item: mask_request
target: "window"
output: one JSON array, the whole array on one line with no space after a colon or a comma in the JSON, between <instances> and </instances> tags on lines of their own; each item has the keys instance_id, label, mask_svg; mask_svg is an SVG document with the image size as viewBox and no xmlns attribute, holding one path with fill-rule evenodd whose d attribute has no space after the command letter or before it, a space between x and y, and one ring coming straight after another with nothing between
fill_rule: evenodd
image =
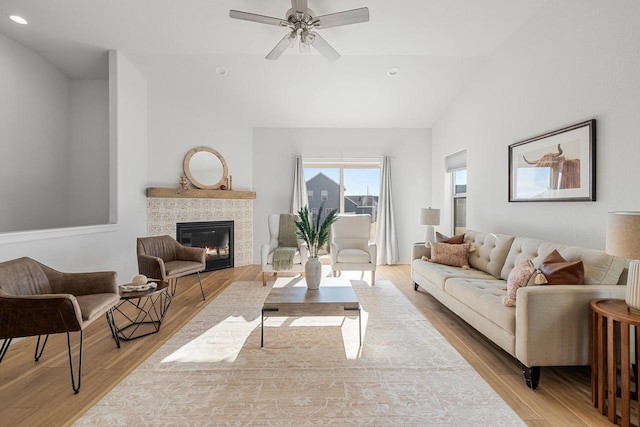
<instances>
[{"instance_id":1,"label":"window","mask_svg":"<svg viewBox=\"0 0 640 427\"><path fill-rule=\"evenodd\" d=\"M309 197L309 209L313 213L315 208L316 215L322 203L324 203L324 214L332 210L336 210L340 213L348 213L367 214L371 215L371 239L375 240L375 229L377 218L377 209L380 179L380 160L360 160L356 159L352 161L309 160L304 162L304 173L308 195L320 192L320 200Z\"/></svg>"},{"instance_id":2,"label":"window","mask_svg":"<svg viewBox=\"0 0 640 427\"><path fill-rule=\"evenodd\" d=\"M309 190L307 191L308 195L308 199L309 201L313 201L313 190Z\"/></svg>"},{"instance_id":3,"label":"window","mask_svg":"<svg viewBox=\"0 0 640 427\"><path fill-rule=\"evenodd\" d=\"M464 150L445 157L445 168L447 173L450 174L451 188L451 207L453 226L453 234L460 234L466 232L466 204L467 182L466 150Z\"/></svg>"},{"instance_id":4,"label":"window","mask_svg":"<svg viewBox=\"0 0 640 427\"><path fill-rule=\"evenodd\" d=\"M453 204L452 208L453 212L453 229L454 234L460 234L466 232L466 200L467 178L467 173L466 168L452 172L452 196Z\"/></svg>"}]
</instances>

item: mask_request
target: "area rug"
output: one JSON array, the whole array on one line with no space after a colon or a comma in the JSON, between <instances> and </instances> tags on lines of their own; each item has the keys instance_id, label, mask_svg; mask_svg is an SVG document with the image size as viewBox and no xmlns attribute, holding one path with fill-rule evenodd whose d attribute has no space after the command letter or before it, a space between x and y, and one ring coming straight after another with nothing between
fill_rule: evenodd
<instances>
[{"instance_id":1,"label":"area rug","mask_svg":"<svg viewBox=\"0 0 640 427\"><path fill-rule=\"evenodd\" d=\"M74 424L78 426L150 425L155 426L274 425L457 426L484 425L525 426L513 411L415 308L391 282L380 279L373 287L360 280L350 280L362 307L362 348L359 344L358 317L267 318L264 329L265 347L260 346L260 326L262 305L272 285L264 287L258 282L236 282L231 285Z\"/></svg>"}]
</instances>

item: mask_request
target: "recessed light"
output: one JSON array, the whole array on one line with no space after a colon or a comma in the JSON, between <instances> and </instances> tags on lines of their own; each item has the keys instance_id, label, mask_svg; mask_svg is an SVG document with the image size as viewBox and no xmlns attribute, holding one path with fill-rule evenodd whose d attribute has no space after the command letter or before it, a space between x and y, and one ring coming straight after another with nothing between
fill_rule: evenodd
<instances>
[{"instance_id":1,"label":"recessed light","mask_svg":"<svg viewBox=\"0 0 640 427\"><path fill-rule=\"evenodd\" d=\"M27 20L20 16L16 15L8 15L9 19L18 24L24 25L28 24Z\"/></svg>"},{"instance_id":2,"label":"recessed light","mask_svg":"<svg viewBox=\"0 0 640 427\"><path fill-rule=\"evenodd\" d=\"M227 70L225 68L218 66L216 66L213 71L219 75L223 76L227 74Z\"/></svg>"},{"instance_id":3,"label":"recessed light","mask_svg":"<svg viewBox=\"0 0 640 427\"><path fill-rule=\"evenodd\" d=\"M387 70L387 72L388 76L392 76L391 77L395 76L399 74L399 68L395 67L392 67Z\"/></svg>"}]
</instances>

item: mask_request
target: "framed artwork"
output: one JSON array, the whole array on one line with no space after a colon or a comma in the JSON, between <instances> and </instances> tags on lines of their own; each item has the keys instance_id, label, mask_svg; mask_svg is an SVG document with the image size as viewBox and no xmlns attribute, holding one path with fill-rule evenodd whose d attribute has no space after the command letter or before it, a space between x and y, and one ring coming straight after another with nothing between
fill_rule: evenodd
<instances>
[{"instance_id":1,"label":"framed artwork","mask_svg":"<svg viewBox=\"0 0 640 427\"><path fill-rule=\"evenodd\" d=\"M509 145L509 202L556 201L595 201L595 167L596 121L593 119Z\"/></svg>"}]
</instances>

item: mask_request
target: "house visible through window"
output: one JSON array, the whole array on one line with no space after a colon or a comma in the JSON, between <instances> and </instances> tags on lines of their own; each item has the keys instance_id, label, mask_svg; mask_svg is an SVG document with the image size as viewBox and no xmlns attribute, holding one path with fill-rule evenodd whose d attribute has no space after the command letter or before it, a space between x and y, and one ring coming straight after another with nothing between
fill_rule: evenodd
<instances>
[{"instance_id":1,"label":"house visible through window","mask_svg":"<svg viewBox=\"0 0 640 427\"><path fill-rule=\"evenodd\" d=\"M320 161L304 160L304 174L307 185L307 192L309 196L309 208L315 220L319 207L324 203L323 215L335 209L340 213L369 214L372 222L371 231L371 240L375 240L375 228L377 220L377 209L380 179L380 161L356 160L351 162L343 161ZM320 198L312 198L313 193L320 194Z\"/></svg>"}]
</instances>

